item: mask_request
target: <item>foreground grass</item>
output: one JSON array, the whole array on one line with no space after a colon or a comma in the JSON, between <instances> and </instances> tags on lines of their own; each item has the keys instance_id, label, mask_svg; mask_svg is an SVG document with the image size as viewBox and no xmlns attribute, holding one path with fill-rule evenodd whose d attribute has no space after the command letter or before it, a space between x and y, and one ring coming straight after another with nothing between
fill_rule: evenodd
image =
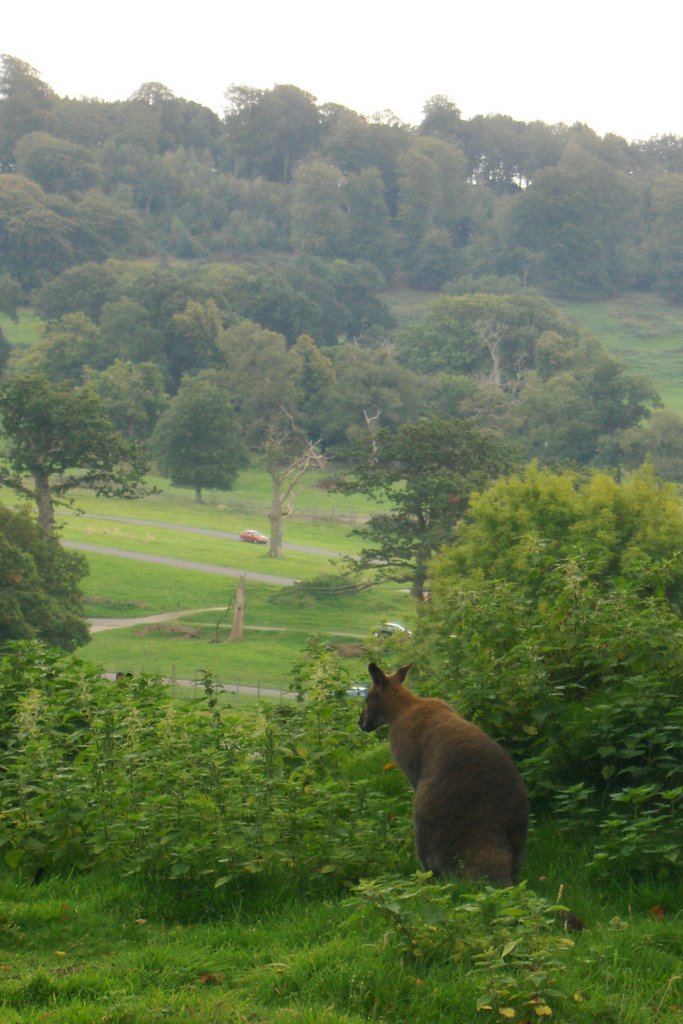
<instances>
[{"instance_id":1,"label":"foreground grass","mask_svg":"<svg viewBox=\"0 0 683 1024\"><path fill-rule=\"evenodd\" d=\"M238 891L147 885L103 872L66 879L50 878L35 886L6 875L0 882L3 910L0 919L2 1024L139 1024L170 1020L177 1024L201 1021L205 1024L359 1024L366 1021L417 1024L523 1019L476 1006L483 978L462 950L451 957L419 958L405 952L388 922L347 903L347 892L320 884L306 893L290 891L286 881L259 880ZM586 918L587 930L573 936L544 986L553 993L550 1019L569 1024L679 1022L683 1017L680 963L683 949L680 908L681 885L670 882L624 882L597 886L582 871L580 849L568 851L552 826L538 827L530 842L528 870L530 885L553 900L558 882L566 883L565 898ZM526 1020L543 1020L531 1004Z\"/></svg>"}]
</instances>

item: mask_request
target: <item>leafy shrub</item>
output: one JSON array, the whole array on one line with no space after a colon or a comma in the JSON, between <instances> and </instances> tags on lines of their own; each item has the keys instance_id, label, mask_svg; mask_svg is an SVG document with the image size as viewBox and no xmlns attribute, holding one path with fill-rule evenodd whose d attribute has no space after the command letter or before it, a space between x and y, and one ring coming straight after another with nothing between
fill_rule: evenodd
<instances>
[{"instance_id":1,"label":"leafy shrub","mask_svg":"<svg viewBox=\"0 0 683 1024\"><path fill-rule=\"evenodd\" d=\"M286 876L305 885L324 877L354 878L370 866L395 867L406 860L410 852L409 795L403 778L381 771L387 750L356 727L357 703L346 698L342 673L330 652L314 652L305 662L310 684L306 700L277 707L264 706L252 717L219 712L212 678L204 678L204 696L189 705L174 703L166 686L146 677L114 683L101 679L96 668L35 644L16 644L0 660L0 736L5 770L0 777L0 848L7 864L27 871L85 869L101 861L152 878L204 880L218 887L257 875ZM328 669L315 668L323 655Z\"/></svg>"},{"instance_id":2,"label":"leafy shrub","mask_svg":"<svg viewBox=\"0 0 683 1024\"><path fill-rule=\"evenodd\" d=\"M680 503L645 470L623 488L599 474L587 482L569 474L539 473L531 469L524 478L499 483L472 503L471 519L433 567L433 598L423 614L418 643L437 680L433 690L451 698L456 688L458 708L494 736L513 754L527 781L537 812L551 813L559 825L577 831L588 823L600 831L593 862L595 868L620 865L631 871L671 870L683 836L674 795L683 784L683 623L680 609L683 568Z\"/></svg>"},{"instance_id":3,"label":"leafy shrub","mask_svg":"<svg viewBox=\"0 0 683 1024\"><path fill-rule=\"evenodd\" d=\"M354 896L349 902L368 914L380 916L389 926L391 939L405 956L425 964L456 962L468 964L478 992L476 1010L495 1011L503 1018L515 1019L524 1010L525 1016L550 1017L557 997L556 979L566 968L566 952L576 945L562 930L558 922L564 908L553 904L520 886L504 889L481 888L469 893L459 883L434 881L430 873L417 872L409 878L384 877L362 881L353 888Z\"/></svg>"}]
</instances>

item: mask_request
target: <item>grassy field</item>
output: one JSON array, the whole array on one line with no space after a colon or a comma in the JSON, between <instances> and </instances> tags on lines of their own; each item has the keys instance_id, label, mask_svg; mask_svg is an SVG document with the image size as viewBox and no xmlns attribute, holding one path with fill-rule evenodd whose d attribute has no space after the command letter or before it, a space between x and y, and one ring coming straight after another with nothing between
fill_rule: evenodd
<instances>
[{"instance_id":1,"label":"grassy field","mask_svg":"<svg viewBox=\"0 0 683 1024\"><path fill-rule=\"evenodd\" d=\"M293 665L300 659L310 635L318 635L338 649L352 678L366 675L367 651L373 648L372 630L386 618L411 624L417 611L405 588L389 585L317 600L298 596L288 587L247 580L245 636L241 643L227 643L237 579L208 572L105 554L105 548L132 553L299 580L340 572L339 555L355 555L360 541L350 531L371 513L373 505L361 496L351 499L319 489L320 473L305 478L298 493L296 512L285 521L285 543L314 549L305 553L286 548L282 559L270 559L265 548L223 536L249 526L267 531L270 488L267 474L252 469L241 475L233 492L208 495L206 504L197 504L191 491L167 487L163 480L154 481L163 491L135 502L98 498L86 493L76 496L82 515L66 514L59 516L60 536L67 543L84 544L104 550L84 552L90 571L83 583L85 611L89 618L136 619L163 613L184 613L171 622L129 626L93 633L91 640L78 654L108 671L146 672L190 681L209 671L218 682L288 691ZM2 494L11 504L11 493Z\"/></svg>"},{"instance_id":2,"label":"grassy field","mask_svg":"<svg viewBox=\"0 0 683 1024\"><path fill-rule=\"evenodd\" d=\"M25 308L18 311L18 317L16 323L5 314L0 311L0 328L11 345L16 348L19 352L35 344L41 336L41 326L43 321L30 310Z\"/></svg>"}]
</instances>

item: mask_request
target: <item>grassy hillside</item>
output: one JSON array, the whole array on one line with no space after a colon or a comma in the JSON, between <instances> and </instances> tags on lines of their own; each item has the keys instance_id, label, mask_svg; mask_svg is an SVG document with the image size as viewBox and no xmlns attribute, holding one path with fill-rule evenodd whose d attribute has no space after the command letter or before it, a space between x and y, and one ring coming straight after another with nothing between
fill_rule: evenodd
<instances>
[{"instance_id":1,"label":"grassy hillside","mask_svg":"<svg viewBox=\"0 0 683 1024\"><path fill-rule=\"evenodd\" d=\"M0 312L0 328L11 345L19 350L29 347L37 342L40 336L42 321L30 309L21 309L18 314L17 322L12 321L6 314Z\"/></svg>"},{"instance_id":2,"label":"grassy hillside","mask_svg":"<svg viewBox=\"0 0 683 1024\"><path fill-rule=\"evenodd\" d=\"M606 350L654 382L665 406L683 414L683 308L675 306L654 295L631 293L624 296L599 302L585 303L556 302L557 306L566 314L588 330L600 340Z\"/></svg>"},{"instance_id":3,"label":"grassy hillside","mask_svg":"<svg viewBox=\"0 0 683 1024\"><path fill-rule=\"evenodd\" d=\"M666 407L683 413L683 307L676 306L653 294L629 293L612 299L595 302L570 302L553 299L553 304L599 339L606 350L654 382ZM409 325L422 317L430 304L440 296L436 293L417 292L406 289L383 296L401 327Z\"/></svg>"}]
</instances>

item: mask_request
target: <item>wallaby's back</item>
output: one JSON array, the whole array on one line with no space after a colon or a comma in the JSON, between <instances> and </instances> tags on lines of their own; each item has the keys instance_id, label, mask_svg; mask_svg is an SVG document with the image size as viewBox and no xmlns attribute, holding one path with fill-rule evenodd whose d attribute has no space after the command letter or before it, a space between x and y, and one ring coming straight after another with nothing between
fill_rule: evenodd
<instances>
[{"instance_id":1,"label":"wallaby's back","mask_svg":"<svg viewBox=\"0 0 683 1024\"><path fill-rule=\"evenodd\" d=\"M368 696L360 724L368 732L384 721L389 725L389 738L394 759L409 779L415 791L413 813L416 852L423 868L442 874L456 873L502 885L514 884L519 879L528 823L528 802L525 785L512 760L498 744L472 723L462 718L441 700L416 697L400 685L408 669L386 676L375 666L370 666L374 684Z\"/></svg>"}]
</instances>

